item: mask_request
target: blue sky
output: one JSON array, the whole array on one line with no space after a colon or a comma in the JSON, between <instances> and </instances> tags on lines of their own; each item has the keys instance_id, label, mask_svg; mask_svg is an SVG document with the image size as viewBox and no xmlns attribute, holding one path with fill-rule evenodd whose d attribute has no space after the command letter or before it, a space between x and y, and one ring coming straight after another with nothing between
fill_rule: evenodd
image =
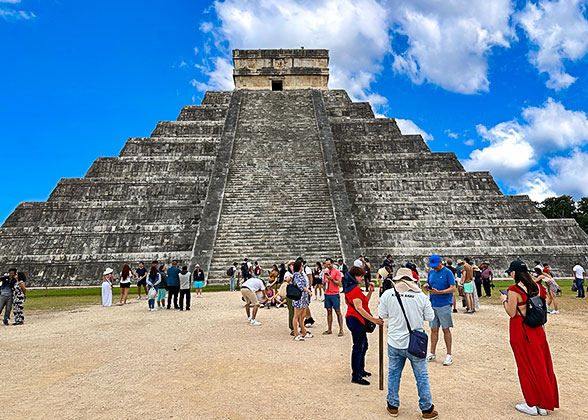
<instances>
[{"instance_id":1,"label":"blue sky","mask_svg":"<svg viewBox=\"0 0 588 420\"><path fill-rule=\"evenodd\" d=\"M355 100L369 100L379 115L396 118L404 133L422 132L432 151L454 151L468 170L490 170L505 193L529 194L536 201L550 195L571 194L577 198L588 195L588 60L588 17L585 0L542 1L472 0L427 1L423 0L327 0L315 1L267 0L260 2L243 0L207 1L134 1L0 0L0 142L5 155L0 222L22 201L45 200L61 177L82 177L98 156L116 156L128 137L148 137L159 120L174 120L184 104L199 103L205 90L232 89L230 51L234 48L329 48L331 57L331 88L345 88Z\"/></svg>"}]
</instances>

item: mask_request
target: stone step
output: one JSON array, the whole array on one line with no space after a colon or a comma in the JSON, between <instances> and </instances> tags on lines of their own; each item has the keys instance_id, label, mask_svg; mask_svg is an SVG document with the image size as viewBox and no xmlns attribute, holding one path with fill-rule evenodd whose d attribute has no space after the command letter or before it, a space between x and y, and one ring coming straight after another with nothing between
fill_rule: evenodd
<instances>
[{"instance_id":1,"label":"stone step","mask_svg":"<svg viewBox=\"0 0 588 420\"><path fill-rule=\"evenodd\" d=\"M194 135L216 135L220 136L222 133L224 122L222 121L160 121L157 125L151 135L152 137L163 136L190 137Z\"/></svg>"},{"instance_id":2,"label":"stone step","mask_svg":"<svg viewBox=\"0 0 588 420\"><path fill-rule=\"evenodd\" d=\"M225 105L188 105L183 107L177 119L179 121L224 121L228 110L228 103Z\"/></svg>"},{"instance_id":3,"label":"stone step","mask_svg":"<svg viewBox=\"0 0 588 420\"><path fill-rule=\"evenodd\" d=\"M219 138L209 137L199 138L188 137L164 138L159 137L141 138L135 138L129 139L121 151L119 157L142 156L155 156L159 157L168 156L177 156L181 157L194 156L214 156L216 155Z\"/></svg>"}]
</instances>

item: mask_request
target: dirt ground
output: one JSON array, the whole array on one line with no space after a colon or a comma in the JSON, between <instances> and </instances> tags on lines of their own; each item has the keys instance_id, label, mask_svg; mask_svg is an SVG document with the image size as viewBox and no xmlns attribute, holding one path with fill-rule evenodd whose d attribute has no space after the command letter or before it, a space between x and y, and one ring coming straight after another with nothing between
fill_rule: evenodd
<instances>
[{"instance_id":1,"label":"dirt ground","mask_svg":"<svg viewBox=\"0 0 588 420\"><path fill-rule=\"evenodd\" d=\"M206 293L203 299L194 299L191 312L167 311L147 312L147 302L134 300L128 306L104 308L98 305L60 312L28 313L25 326L1 328L0 358L3 362L3 391L0 395L0 418L5 419L224 419L269 418L324 419L340 418L379 419L389 418L385 409L386 391L378 391L378 334L370 335L366 370L373 372L372 385L364 387L350 383L350 363L351 337L347 329L344 337L321 336L327 318L321 302L313 301L311 307L317 323L311 330L316 338L294 343L287 332L287 308L260 309L261 327L248 326L239 292ZM446 368L438 361L429 364L433 399L442 419L524 419L528 416L515 412L514 405L522 400L513 357L508 342L508 319L499 305L483 305L476 315L454 315L454 365ZM546 328L559 384L561 409L549 414L552 418L573 419L588 417L584 394L588 387L586 347L588 343L585 315L566 313L564 309L560 315L551 316ZM407 365L401 385L400 419L418 419L420 415L414 379ZM446 352L442 343L436 354L442 360ZM375 296L371 307L378 306Z\"/></svg>"}]
</instances>

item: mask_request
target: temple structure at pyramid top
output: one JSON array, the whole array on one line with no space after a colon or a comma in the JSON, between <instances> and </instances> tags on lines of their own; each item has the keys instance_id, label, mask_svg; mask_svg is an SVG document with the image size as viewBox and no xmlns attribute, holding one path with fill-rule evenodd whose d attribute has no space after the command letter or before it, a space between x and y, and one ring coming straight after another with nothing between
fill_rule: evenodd
<instances>
[{"instance_id":1,"label":"temple structure at pyramid top","mask_svg":"<svg viewBox=\"0 0 588 420\"><path fill-rule=\"evenodd\" d=\"M235 90L206 93L200 105L185 105L175 121L160 121L149 138L129 138L117 157L98 157L83 178L61 179L46 202L21 203L0 228L0 272L14 266L28 274L29 285L74 285L99 284L103 270L110 266L117 274L124 264L179 261L181 265L201 265L211 283L228 283L227 268L246 257L266 268L303 255L311 265L326 258L343 258L349 266L359 254L369 257L375 269L388 253L398 262L414 261L423 271L431 253L456 260L469 255L476 263L489 262L497 274L503 272L513 259L548 262L556 276L568 276L575 260L588 265L588 236L573 219L546 219L527 196L504 196L488 172L466 172L454 153L432 153L421 135L404 135L393 118L376 118L369 103L352 101L344 90L329 90L328 50L282 49L278 50L237 50L233 51Z\"/></svg>"},{"instance_id":2,"label":"temple structure at pyramid top","mask_svg":"<svg viewBox=\"0 0 588 420\"><path fill-rule=\"evenodd\" d=\"M329 71L328 67L329 61L329 55L328 50L320 49L289 49L267 50L241 50L235 49L233 53L233 61L234 65L233 76L235 89L264 90L276 91L298 89L319 89L324 90L328 89Z\"/></svg>"}]
</instances>

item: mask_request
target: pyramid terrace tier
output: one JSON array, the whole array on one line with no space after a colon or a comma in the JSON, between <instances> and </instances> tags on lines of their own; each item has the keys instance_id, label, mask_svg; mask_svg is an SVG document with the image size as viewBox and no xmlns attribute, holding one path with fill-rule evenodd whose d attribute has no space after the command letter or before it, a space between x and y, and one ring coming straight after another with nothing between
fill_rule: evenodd
<instances>
[{"instance_id":1,"label":"pyramid terrace tier","mask_svg":"<svg viewBox=\"0 0 588 420\"><path fill-rule=\"evenodd\" d=\"M163 137L133 138L129 139L120 153L120 157L142 156L149 157L169 157L174 156L178 158L189 156L216 156L217 148L219 141L219 136L202 136L200 137Z\"/></svg>"}]
</instances>

